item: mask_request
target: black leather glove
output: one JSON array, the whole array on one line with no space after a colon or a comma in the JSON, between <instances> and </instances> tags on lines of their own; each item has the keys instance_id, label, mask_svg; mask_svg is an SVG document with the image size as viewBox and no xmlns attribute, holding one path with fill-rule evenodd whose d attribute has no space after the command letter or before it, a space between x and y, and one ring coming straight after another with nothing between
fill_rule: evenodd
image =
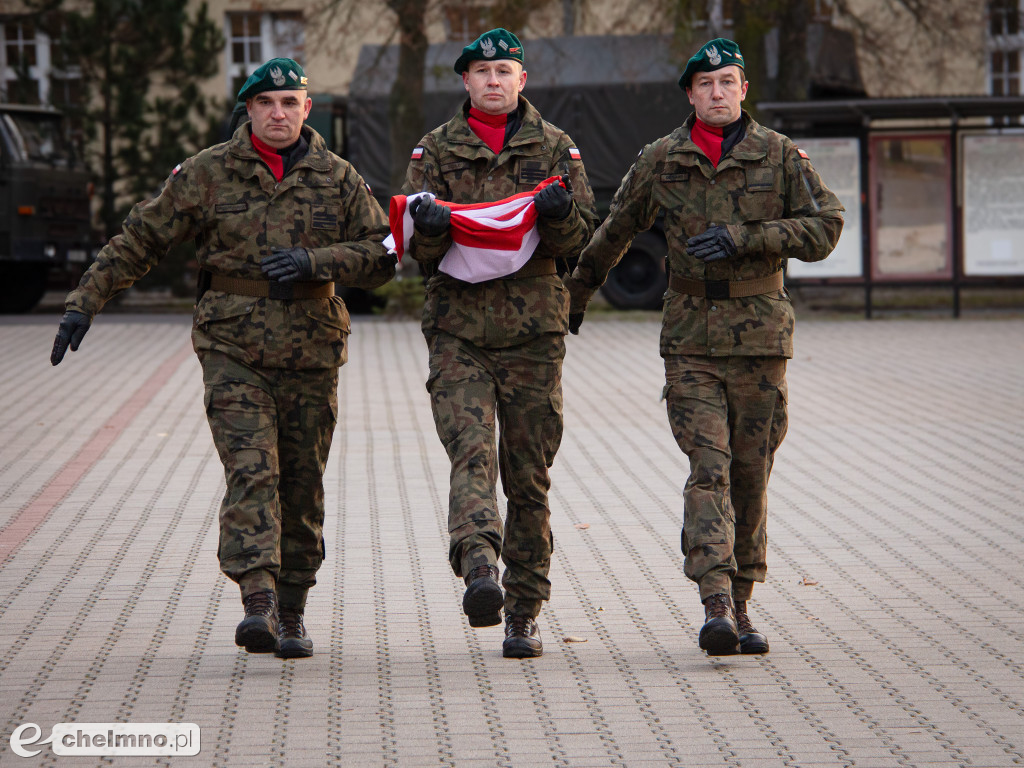
<instances>
[{"instance_id":1,"label":"black leather glove","mask_svg":"<svg viewBox=\"0 0 1024 768\"><path fill-rule=\"evenodd\" d=\"M451 212L448 207L438 204L433 198L422 197L414 200L410 206L409 212L414 222L415 229L425 236L436 237L444 234L449 229Z\"/></svg>"},{"instance_id":2,"label":"black leather glove","mask_svg":"<svg viewBox=\"0 0 1024 768\"><path fill-rule=\"evenodd\" d=\"M571 334L577 335L584 318L585 311L594 290L586 287L582 280L573 275L565 275L563 279L563 284L569 293L570 299L568 322L568 329Z\"/></svg>"},{"instance_id":3,"label":"black leather glove","mask_svg":"<svg viewBox=\"0 0 1024 768\"><path fill-rule=\"evenodd\" d=\"M737 250L736 246L726 227L715 225L710 227L702 234L689 238L686 245L687 253L696 258L710 262L730 257L736 254Z\"/></svg>"},{"instance_id":4,"label":"black leather glove","mask_svg":"<svg viewBox=\"0 0 1024 768\"><path fill-rule=\"evenodd\" d=\"M295 247L287 249L277 248L272 248L272 253L261 262L261 268L263 272L269 279L281 282L287 282L301 280L311 280L313 276L311 260L308 252L305 248Z\"/></svg>"},{"instance_id":5,"label":"black leather glove","mask_svg":"<svg viewBox=\"0 0 1024 768\"><path fill-rule=\"evenodd\" d=\"M91 321L88 316L78 311L67 310L62 318L54 342L50 358L51 364L55 366L61 362L70 344L71 351L77 351L84 336L90 327Z\"/></svg>"},{"instance_id":6,"label":"black leather glove","mask_svg":"<svg viewBox=\"0 0 1024 768\"><path fill-rule=\"evenodd\" d=\"M570 214L572 206L572 188L568 175L562 175L561 184L555 183L550 184L539 192L534 195L534 202L538 215L555 220L563 220Z\"/></svg>"}]
</instances>

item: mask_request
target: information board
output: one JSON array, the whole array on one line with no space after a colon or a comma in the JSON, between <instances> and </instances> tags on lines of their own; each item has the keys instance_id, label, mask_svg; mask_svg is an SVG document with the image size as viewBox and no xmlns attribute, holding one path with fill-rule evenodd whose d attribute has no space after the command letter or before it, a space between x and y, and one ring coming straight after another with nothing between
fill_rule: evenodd
<instances>
[{"instance_id":1,"label":"information board","mask_svg":"<svg viewBox=\"0 0 1024 768\"><path fill-rule=\"evenodd\" d=\"M823 261L807 263L793 258L788 260L787 276L794 278L854 278L863 276L861 197L861 172L859 142L858 138L804 138L795 140L798 146L808 154L811 164L821 177L826 186L835 193L845 208L843 229L837 245L833 252Z\"/></svg>"},{"instance_id":2,"label":"information board","mask_svg":"<svg viewBox=\"0 0 1024 768\"><path fill-rule=\"evenodd\" d=\"M962 149L963 171L964 275L969 276L1024 276L1024 133L964 134Z\"/></svg>"}]
</instances>

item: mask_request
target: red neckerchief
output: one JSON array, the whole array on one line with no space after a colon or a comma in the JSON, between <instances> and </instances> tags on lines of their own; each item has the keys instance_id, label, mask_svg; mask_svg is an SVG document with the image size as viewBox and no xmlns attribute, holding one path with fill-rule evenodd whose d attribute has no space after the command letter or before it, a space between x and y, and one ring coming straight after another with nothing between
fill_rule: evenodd
<instances>
[{"instance_id":1,"label":"red neckerchief","mask_svg":"<svg viewBox=\"0 0 1024 768\"><path fill-rule=\"evenodd\" d=\"M284 163L283 159L276 149L259 140L255 134L251 134L251 138L253 145L274 176L276 181L280 182L283 178L284 172Z\"/></svg>"},{"instance_id":2,"label":"red neckerchief","mask_svg":"<svg viewBox=\"0 0 1024 768\"><path fill-rule=\"evenodd\" d=\"M471 106L467 118L472 131L496 154L500 153L504 145L508 115L490 115Z\"/></svg>"},{"instance_id":3,"label":"red neckerchief","mask_svg":"<svg viewBox=\"0 0 1024 768\"><path fill-rule=\"evenodd\" d=\"M691 139L703 150L714 166L717 166L722 154L723 129L705 124L698 118L696 118L691 132Z\"/></svg>"}]
</instances>

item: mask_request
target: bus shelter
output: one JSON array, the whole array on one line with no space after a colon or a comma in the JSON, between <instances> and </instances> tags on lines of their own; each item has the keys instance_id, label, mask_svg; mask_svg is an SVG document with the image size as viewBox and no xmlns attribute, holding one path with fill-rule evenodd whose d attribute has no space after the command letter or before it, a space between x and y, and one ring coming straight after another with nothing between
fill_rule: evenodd
<instances>
[{"instance_id":1,"label":"bus shelter","mask_svg":"<svg viewBox=\"0 0 1024 768\"><path fill-rule=\"evenodd\" d=\"M872 314L872 289L881 286L941 286L951 288L954 317L961 314L961 291L967 287L1024 287L1024 97L922 97L895 99L861 99L794 102L764 102L756 105L765 124L792 137L808 154L816 169L846 207L846 223L836 251L822 263L789 261L786 284L863 285L866 317Z\"/></svg>"}]
</instances>

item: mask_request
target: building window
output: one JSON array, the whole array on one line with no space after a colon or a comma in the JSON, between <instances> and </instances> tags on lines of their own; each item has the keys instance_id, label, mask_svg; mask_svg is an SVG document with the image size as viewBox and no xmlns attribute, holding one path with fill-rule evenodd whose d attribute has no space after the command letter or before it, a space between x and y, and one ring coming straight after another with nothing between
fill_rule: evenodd
<instances>
[{"instance_id":1,"label":"building window","mask_svg":"<svg viewBox=\"0 0 1024 768\"><path fill-rule=\"evenodd\" d=\"M1022 12L1020 0L990 0L988 4L989 22L989 73L990 93L995 96L1021 96L1021 60L1024 53L1024 39L1021 21Z\"/></svg>"},{"instance_id":2,"label":"building window","mask_svg":"<svg viewBox=\"0 0 1024 768\"><path fill-rule=\"evenodd\" d=\"M30 22L9 21L4 24L4 44L6 63L8 67L30 67L37 65L37 45L34 27Z\"/></svg>"},{"instance_id":3,"label":"building window","mask_svg":"<svg viewBox=\"0 0 1024 768\"><path fill-rule=\"evenodd\" d=\"M1020 61L1021 55L1020 51L993 51L991 59L991 91L993 96L1017 96L1021 95L1020 86Z\"/></svg>"},{"instance_id":4,"label":"building window","mask_svg":"<svg viewBox=\"0 0 1024 768\"><path fill-rule=\"evenodd\" d=\"M39 61L40 53L35 28L30 22L10 20L3 23L3 68L3 90L7 101L16 103L39 104L44 102L46 94L42 92Z\"/></svg>"},{"instance_id":5,"label":"building window","mask_svg":"<svg viewBox=\"0 0 1024 768\"><path fill-rule=\"evenodd\" d=\"M990 26L990 33L993 38L1006 35L1017 35L1020 31L1020 10L1018 0L990 0L989 6Z\"/></svg>"},{"instance_id":6,"label":"building window","mask_svg":"<svg viewBox=\"0 0 1024 768\"><path fill-rule=\"evenodd\" d=\"M44 28L38 28L26 21L8 20L0 24L0 69L2 76L3 99L12 103L47 104L63 109L80 106L83 98L80 66L68 60L61 41L62 23L59 17L52 17Z\"/></svg>"},{"instance_id":7,"label":"building window","mask_svg":"<svg viewBox=\"0 0 1024 768\"><path fill-rule=\"evenodd\" d=\"M271 58L282 57L291 58L305 66L304 45L305 24L301 12L269 13L248 13L227 13L226 18L226 30L228 41L226 52L227 58L228 96L235 96L250 74L263 63Z\"/></svg>"},{"instance_id":8,"label":"building window","mask_svg":"<svg viewBox=\"0 0 1024 768\"><path fill-rule=\"evenodd\" d=\"M80 76L56 75L50 77L50 100L53 106L59 109L64 110L81 106L83 102L82 91L82 82Z\"/></svg>"}]
</instances>

